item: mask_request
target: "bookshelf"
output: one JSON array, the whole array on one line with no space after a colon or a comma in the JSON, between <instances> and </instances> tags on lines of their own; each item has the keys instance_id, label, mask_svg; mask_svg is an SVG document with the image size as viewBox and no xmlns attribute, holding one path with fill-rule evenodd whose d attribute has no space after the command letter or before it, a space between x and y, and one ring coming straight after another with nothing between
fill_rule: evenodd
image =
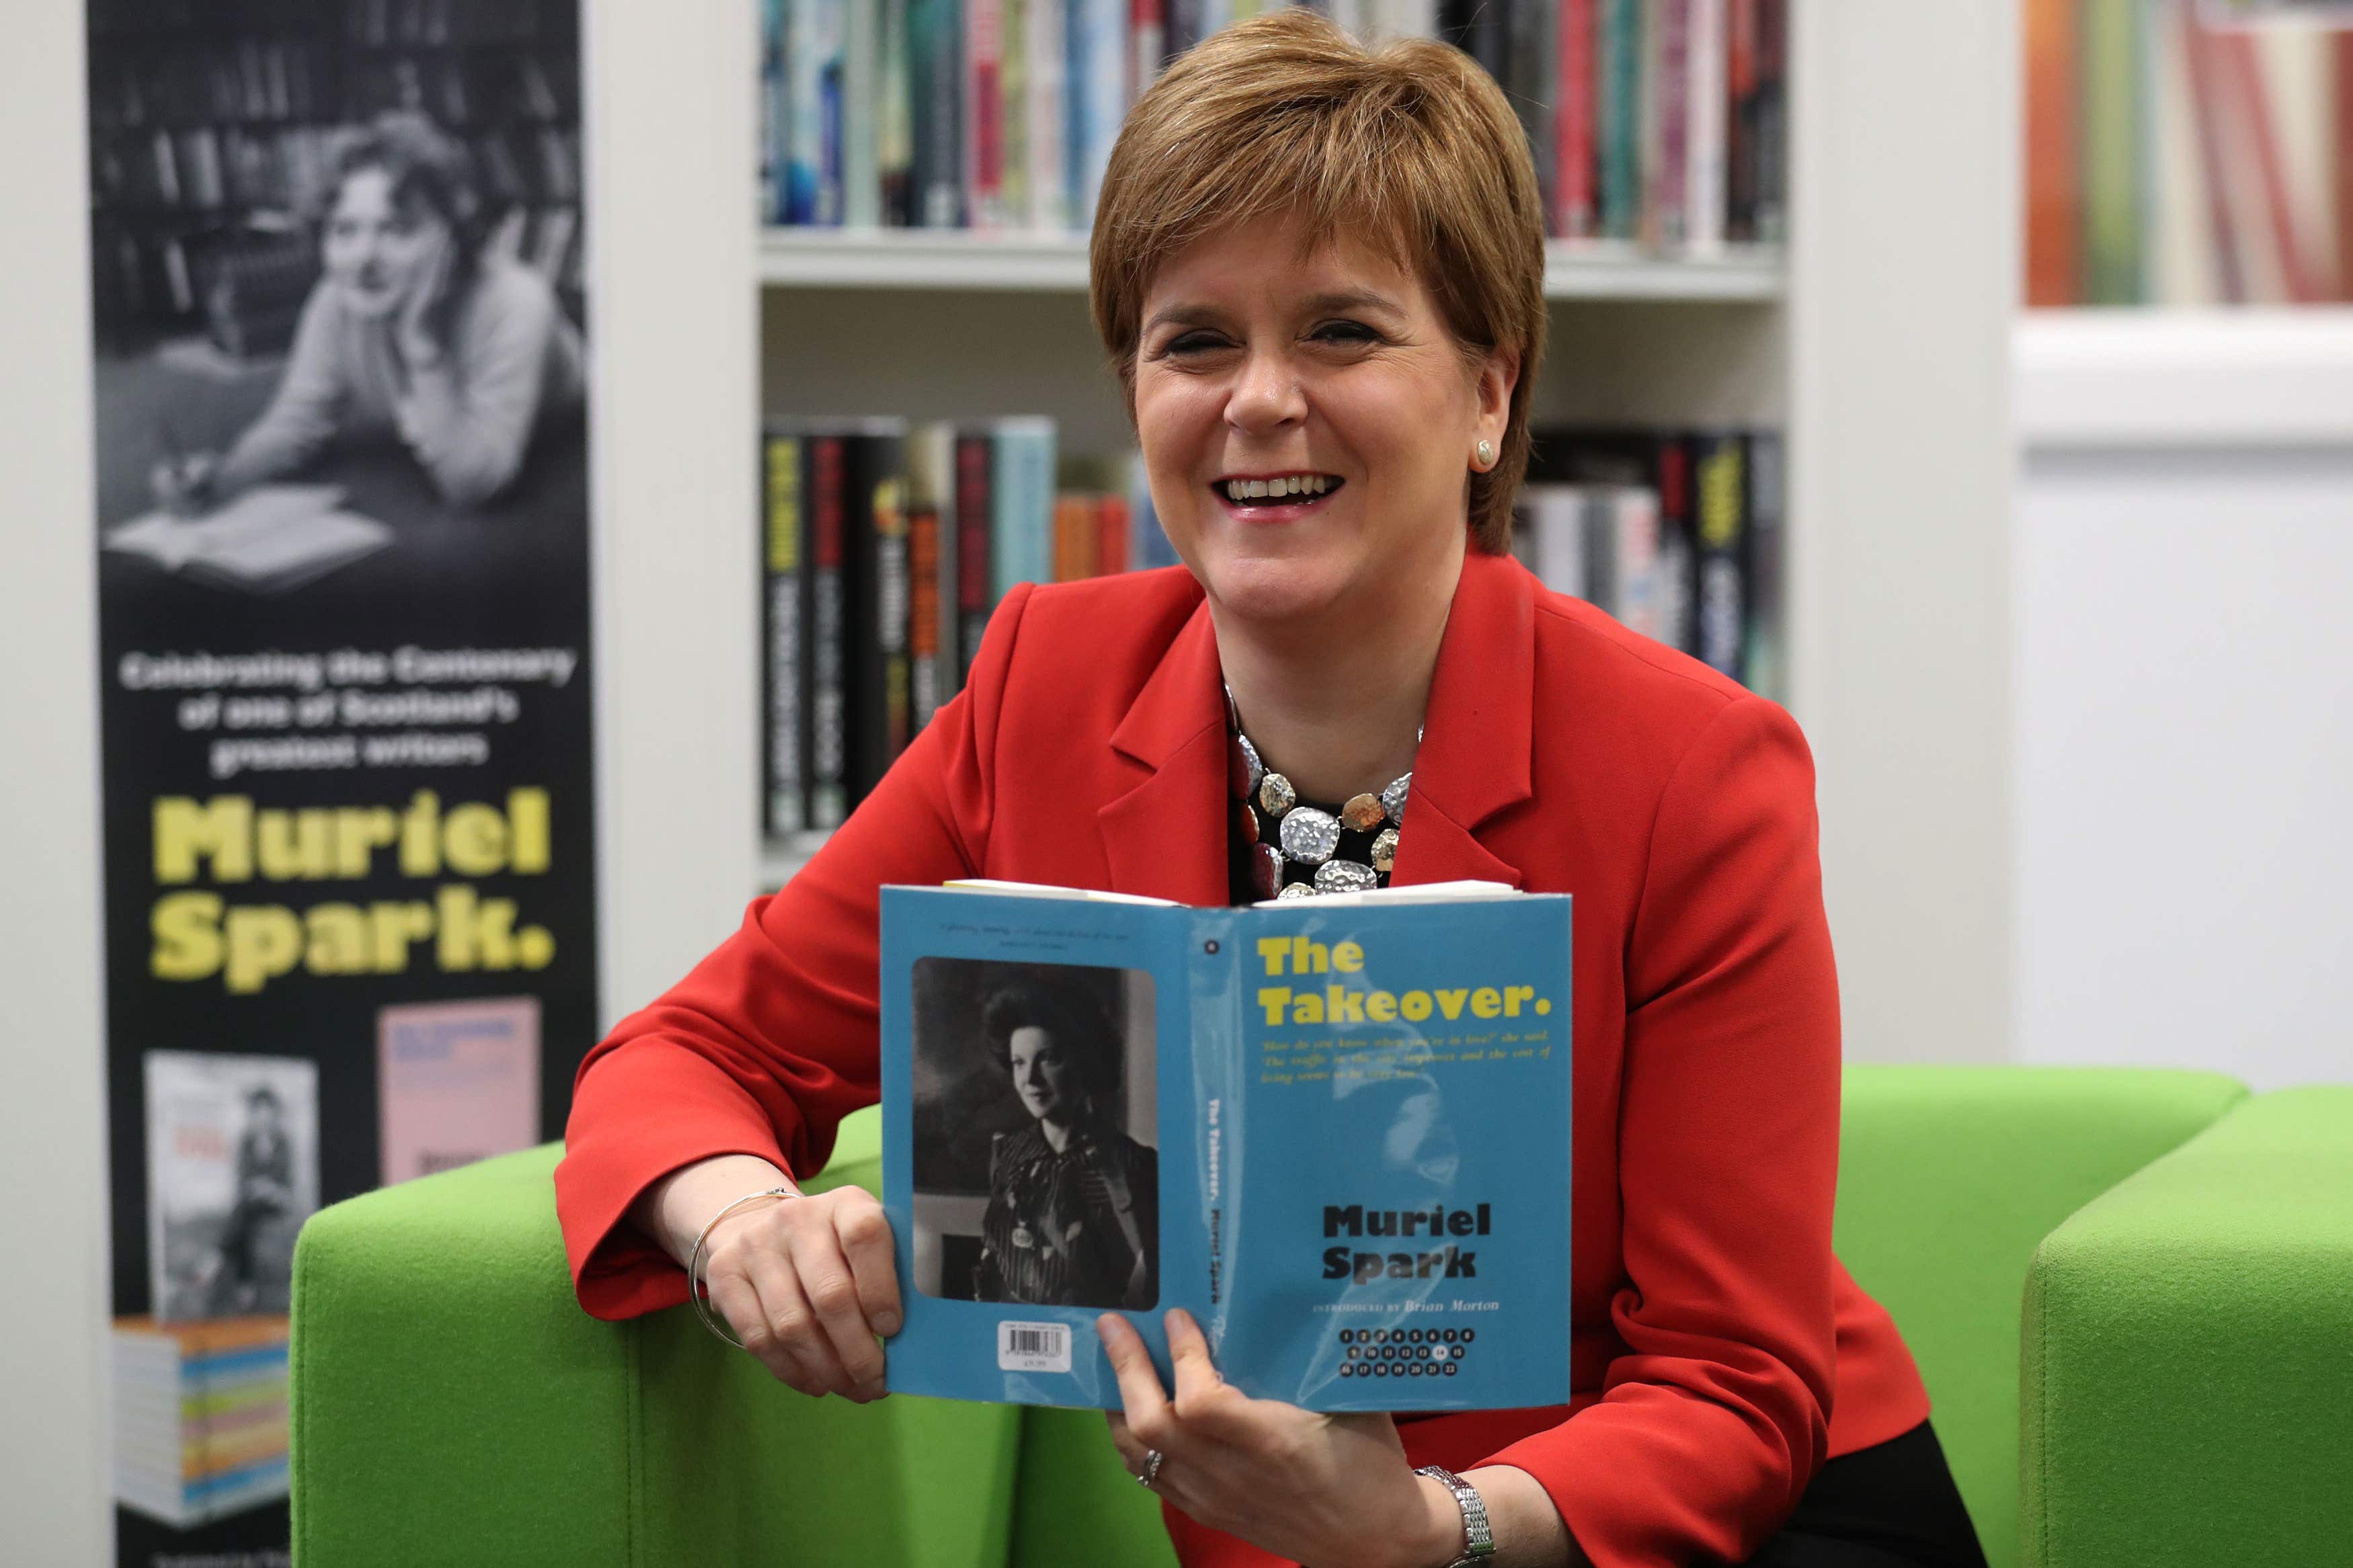
<instances>
[{"instance_id":1,"label":"bookshelf","mask_svg":"<svg viewBox=\"0 0 2353 1568\"><path fill-rule=\"evenodd\" d=\"M1556 242L1550 255L1551 348L1535 398L1535 421L1778 425L1789 450L1791 706L1814 745L1822 805L1825 878L1853 1049L1862 1057L1968 1060L2002 1058L2011 1025L2009 879L2009 331L2017 300L2017 27L2010 8L1875 8L1852 0L1798 0L1790 20L1791 238L1777 251L1746 247L1698 264ZM1069 451L1113 451L1133 441L1086 316L1083 237L770 228L752 237L745 296L759 321L755 418L887 412L921 419L1035 411L1056 418ZM780 885L810 848L757 845L749 760L720 821L741 820L738 889L746 895ZM729 589L748 622L753 604L748 549ZM735 685L745 715L757 710L749 654ZM756 59L746 54L743 92L754 90Z\"/></svg>"}]
</instances>

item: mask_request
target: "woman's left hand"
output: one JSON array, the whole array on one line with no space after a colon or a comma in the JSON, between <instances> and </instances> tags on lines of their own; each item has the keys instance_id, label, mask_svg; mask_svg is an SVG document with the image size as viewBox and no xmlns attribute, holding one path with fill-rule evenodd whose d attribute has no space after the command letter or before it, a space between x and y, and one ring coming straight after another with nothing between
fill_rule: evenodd
<instances>
[{"instance_id":1,"label":"woman's left hand","mask_svg":"<svg viewBox=\"0 0 2353 1568\"><path fill-rule=\"evenodd\" d=\"M1151 1449L1164 1456L1152 1489L1198 1523L1235 1535L1291 1562L1364 1568L1429 1568L1451 1562L1462 1543L1459 1511L1449 1496L1440 1512L1422 1479L1413 1474L1392 1419L1386 1414L1326 1415L1244 1394L1221 1378L1195 1320L1179 1308L1165 1316L1175 1381L1174 1398L1165 1393L1143 1340L1124 1319L1105 1313L1097 1325L1118 1379L1125 1413L1108 1415L1113 1439L1132 1473L1142 1473Z\"/></svg>"},{"instance_id":2,"label":"woman's left hand","mask_svg":"<svg viewBox=\"0 0 2353 1568\"><path fill-rule=\"evenodd\" d=\"M437 365L443 354L436 319L438 307L448 293L454 263L454 242L445 234L433 244L429 253L421 262L400 307L396 321L396 342L404 363L412 370Z\"/></svg>"}]
</instances>

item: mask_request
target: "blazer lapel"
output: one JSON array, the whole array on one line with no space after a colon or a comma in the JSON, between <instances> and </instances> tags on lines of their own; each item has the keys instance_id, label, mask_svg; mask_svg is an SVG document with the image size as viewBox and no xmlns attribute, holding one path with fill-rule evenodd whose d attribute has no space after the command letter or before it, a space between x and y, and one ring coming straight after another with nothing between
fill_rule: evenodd
<instances>
[{"instance_id":1,"label":"blazer lapel","mask_svg":"<svg viewBox=\"0 0 2353 1568\"><path fill-rule=\"evenodd\" d=\"M1135 784L1098 810L1098 826L1114 890L1164 898L1192 905L1221 905L1229 902L1228 845L1228 748L1220 670L1209 614L1204 601L1194 611L1111 737L1113 747L1139 772Z\"/></svg>"},{"instance_id":2,"label":"blazer lapel","mask_svg":"<svg viewBox=\"0 0 2353 1568\"><path fill-rule=\"evenodd\" d=\"M1530 798L1534 664L1534 581L1511 557L1466 555L1441 642L1392 881L1400 885L1476 879L1520 886L1521 871L1489 851L1474 835L1487 819ZM1225 713L1213 627L1205 601L1197 607L1112 735L1113 748L1136 770L1136 782L1097 811L1098 826L1114 890L1159 897L1194 905L1223 905L1229 898L1227 849L1230 797Z\"/></svg>"},{"instance_id":3,"label":"blazer lapel","mask_svg":"<svg viewBox=\"0 0 2353 1568\"><path fill-rule=\"evenodd\" d=\"M1442 637L1392 879L1397 886L1477 879L1520 886L1520 870L1492 853L1474 835L1489 818L1530 798L1535 648L1533 580L1512 557L1467 554Z\"/></svg>"}]
</instances>

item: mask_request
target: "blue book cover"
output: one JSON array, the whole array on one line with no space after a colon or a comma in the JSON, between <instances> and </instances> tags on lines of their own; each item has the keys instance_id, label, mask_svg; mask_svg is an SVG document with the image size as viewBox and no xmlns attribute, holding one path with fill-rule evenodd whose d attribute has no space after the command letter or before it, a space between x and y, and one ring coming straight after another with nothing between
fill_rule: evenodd
<instances>
[{"instance_id":1,"label":"blue book cover","mask_svg":"<svg viewBox=\"0 0 2353 1568\"><path fill-rule=\"evenodd\" d=\"M980 883L882 890L881 1001L884 1205L894 1231L904 1322L887 1348L892 1391L993 1402L1118 1408L1118 1389L1094 1321L1107 1309L1127 1316L1169 1378L1163 1313L1183 1306L1200 1322L1224 1376L1247 1394L1324 1411L1438 1411L1559 1405L1570 1394L1570 899L1474 883L1282 901L1250 908L1196 908L1127 896Z\"/></svg>"}]
</instances>

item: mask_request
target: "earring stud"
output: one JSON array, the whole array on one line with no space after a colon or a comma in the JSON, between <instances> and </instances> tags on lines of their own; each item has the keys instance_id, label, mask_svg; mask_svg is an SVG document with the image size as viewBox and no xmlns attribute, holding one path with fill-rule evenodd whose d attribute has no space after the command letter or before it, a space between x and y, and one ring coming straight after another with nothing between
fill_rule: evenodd
<instances>
[{"instance_id":1,"label":"earring stud","mask_svg":"<svg viewBox=\"0 0 2353 1568\"><path fill-rule=\"evenodd\" d=\"M1477 443L1476 451L1477 460L1482 470L1493 465L1495 459L1494 449L1491 442L1482 439Z\"/></svg>"}]
</instances>

